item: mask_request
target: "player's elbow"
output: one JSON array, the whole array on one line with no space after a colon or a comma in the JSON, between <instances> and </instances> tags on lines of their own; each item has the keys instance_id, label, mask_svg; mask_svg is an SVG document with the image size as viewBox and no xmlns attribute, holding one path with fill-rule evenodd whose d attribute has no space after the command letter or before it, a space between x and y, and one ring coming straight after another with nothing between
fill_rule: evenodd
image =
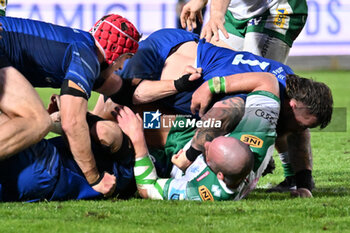
<instances>
[{"instance_id":1,"label":"player's elbow","mask_svg":"<svg viewBox=\"0 0 350 233\"><path fill-rule=\"evenodd\" d=\"M259 89L262 90L270 92L278 97L280 96L279 91L279 85L278 78L274 75L270 73L266 73L265 77L264 77L263 81L262 81Z\"/></svg>"},{"instance_id":2,"label":"player's elbow","mask_svg":"<svg viewBox=\"0 0 350 233\"><path fill-rule=\"evenodd\" d=\"M142 88L136 88L134 93L132 97L132 102L134 105L143 104L147 103L148 102L145 97L144 95L143 97L143 92Z\"/></svg>"}]
</instances>

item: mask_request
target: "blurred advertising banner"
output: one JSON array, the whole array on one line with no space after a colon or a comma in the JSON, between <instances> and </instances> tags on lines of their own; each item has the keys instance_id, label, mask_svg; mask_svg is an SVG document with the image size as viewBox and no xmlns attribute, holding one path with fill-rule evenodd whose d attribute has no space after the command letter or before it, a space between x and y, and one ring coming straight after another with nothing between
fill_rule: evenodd
<instances>
[{"instance_id":1,"label":"blurred advertising banner","mask_svg":"<svg viewBox=\"0 0 350 233\"><path fill-rule=\"evenodd\" d=\"M99 18L110 13L117 13L130 20L138 29L142 33L146 36L156 30L163 28L171 28L175 27L176 11L175 13L176 0L104 0L102 1L88 0L9 0L6 14L9 16L35 19L85 30L89 30Z\"/></svg>"},{"instance_id":2,"label":"blurred advertising banner","mask_svg":"<svg viewBox=\"0 0 350 233\"><path fill-rule=\"evenodd\" d=\"M139 30L146 37L154 31L163 28L173 28L176 24L176 4L177 0L106 0L102 1L84 0L14 0L9 0L8 3L7 15L11 16L36 19L86 30L89 30L94 23L102 16L109 13L117 13L129 19ZM350 0L308 0L309 14L305 27L295 42L291 51L290 55L350 55L350 25L347 21L350 15ZM206 21L209 15L207 10Z\"/></svg>"},{"instance_id":3,"label":"blurred advertising banner","mask_svg":"<svg viewBox=\"0 0 350 233\"><path fill-rule=\"evenodd\" d=\"M348 20L350 16L350 0L308 0L308 9L309 13L306 25L292 47L290 55L350 55L350 24Z\"/></svg>"}]
</instances>

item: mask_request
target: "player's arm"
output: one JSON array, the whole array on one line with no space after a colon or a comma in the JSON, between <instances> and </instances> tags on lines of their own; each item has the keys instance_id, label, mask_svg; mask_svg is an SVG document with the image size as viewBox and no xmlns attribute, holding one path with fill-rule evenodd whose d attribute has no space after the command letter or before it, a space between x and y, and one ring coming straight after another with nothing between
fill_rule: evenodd
<instances>
[{"instance_id":1,"label":"player's arm","mask_svg":"<svg viewBox=\"0 0 350 233\"><path fill-rule=\"evenodd\" d=\"M87 105L87 101L86 95L81 88L71 81L66 81L63 85L61 91L61 96L60 100L61 104L60 109L62 128L67 137L71 151L75 160L82 171L88 182L94 190L108 196L114 192L116 180L114 176L107 173L99 174L91 147L89 128L86 121Z\"/></svg>"},{"instance_id":2,"label":"player's arm","mask_svg":"<svg viewBox=\"0 0 350 233\"><path fill-rule=\"evenodd\" d=\"M310 133L308 129L301 132L295 132L287 136L288 149L288 153L290 157L291 164L295 172L296 178L297 192L300 196L305 197L310 197L312 196L311 192L313 188L312 171L312 153L310 139ZM305 190L303 189L307 189L305 194Z\"/></svg>"},{"instance_id":3,"label":"player's arm","mask_svg":"<svg viewBox=\"0 0 350 233\"><path fill-rule=\"evenodd\" d=\"M202 82L201 76L202 68L195 68L191 66L187 66L184 71L184 75L175 80L158 80L160 81L152 80L143 80L137 87L134 93L133 98L133 104L143 104L152 102L175 94L179 92L192 91L196 89Z\"/></svg>"},{"instance_id":4,"label":"player's arm","mask_svg":"<svg viewBox=\"0 0 350 233\"><path fill-rule=\"evenodd\" d=\"M203 116L212 99L214 94L227 93L247 93L260 90L268 91L277 96L279 96L279 90L278 83L275 76L273 74L265 72L252 72L248 73L243 73L231 75L224 77L215 77L202 84L194 93L192 97L191 110L193 114L199 109L199 115Z\"/></svg>"},{"instance_id":5,"label":"player's arm","mask_svg":"<svg viewBox=\"0 0 350 233\"><path fill-rule=\"evenodd\" d=\"M213 107L200 119L202 120L213 119L218 120L222 122L221 128L198 128L192 140L191 146L188 150L173 156L172 158L172 162L183 171L187 169L198 156L204 152L204 145L206 141L211 141L215 138L226 134L232 131L242 118L244 114L244 106L245 104L243 99L239 97L234 97L215 103Z\"/></svg>"},{"instance_id":6,"label":"player's arm","mask_svg":"<svg viewBox=\"0 0 350 233\"><path fill-rule=\"evenodd\" d=\"M158 178L154 165L149 155L148 149L146 143L143 130L143 122L139 114L135 114L131 109L125 106L120 106L116 111L114 115L119 125L122 130L130 139L133 145L135 153L135 163L134 170L135 178L137 186L140 196L144 198L157 199L163 199L163 189L165 184L168 179L162 179Z\"/></svg>"},{"instance_id":7,"label":"player's arm","mask_svg":"<svg viewBox=\"0 0 350 233\"><path fill-rule=\"evenodd\" d=\"M222 129L212 129L202 128L197 130L191 144L191 147L185 152L186 156L182 156L177 159L173 157L172 162L183 170L187 168L196 157L204 151L204 142L213 140L213 139L218 136L224 135L233 130L244 114L244 101L240 98L229 98L229 99L215 103L213 107L202 117L204 119L213 118L222 122ZM225 77L225 80L228 80L226 93L233 92L240 92L267 91L279 97L279 87L277 79L272 75L268 73L246 73L239 75L233 75ZM192 98L192 105L196 94L200 93L202 99L206 99L206 95L212 94L209 89L209 87L203 84L195 93ZM209 93L198 91L200 88L204 91L209 90ZM232 85L234 81L237 85ZM259 75L252 75L257 74Z\"/></svg>"}]
</instances>

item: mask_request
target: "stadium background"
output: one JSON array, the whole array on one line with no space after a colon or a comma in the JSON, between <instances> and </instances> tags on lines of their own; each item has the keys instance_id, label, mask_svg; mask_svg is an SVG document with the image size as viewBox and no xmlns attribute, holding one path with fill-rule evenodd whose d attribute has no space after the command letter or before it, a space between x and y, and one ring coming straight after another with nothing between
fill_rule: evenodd
<instances>
[{"instance_id":1,"label":"stadium background","mask_svg":"<svg viewBox=\"0 0 350 233\"><path fill-rule=\"evenodd\" d=\"M263 178L259 183L259 188L250 195L248 199L237 202L207 203L179 202L168 202L141 200L119 201L82 201L27 203L0 203L0 232L204 232L319 232L323 231L336 232L349 232L350 212L350 191L349 174L350 152L349 118L350 100L349 96L350 78L350 26L348 22L350 10L350 2L346 0L308 0L309 14L306 26L292 48L288 63L298 74L327 83L333 92L336 109L343 109L334 116L342 122L340 128L312 133L312 140L314 159L314 173L316 188L313 193L314 198L306 200L289 198L289 194L268 194L262 189L282 181L282 171L279 163L274 174ZM176 0L106 0L102 1L82 0L9 0L7 15L35 19L88 30L98 18L110 12L116 12L131 20L145 37L157 29L168 27L175 27L175 8ZM53 90L49 89L37 89L46 104L49 97ZM91 108L94 101L89 102Z\"/></svg>"},{"instance_id":2,"label":"stadium background","mask_svg":"<svg viewBox=\"0 0 350 233\"><path fill-rule=\"evenodd\" d=\"M98 2L93 0L72 0L68 1L50 0L10 0L8 4L7 15L28 18L36 19L77 28L87 30L101 17L106 14L112 12L116 12L126 17L133 22L145 38L154 31L161 28L171 27L175 27L176 10L176 0L106 0ZM341 69L350 69L348 65L350 60L350 24L348 23L350 8L350 2L347 0L308 0L309 14L306 24L302 32L295 42L290 54L289 64L293 67L299 69L316 69L320 68ZM209 10L206 10L205 21L209 16ZM306 57L308 62L304 62ZM313 59L309 59L311 55Z\"/></svg>"}]
</instances>

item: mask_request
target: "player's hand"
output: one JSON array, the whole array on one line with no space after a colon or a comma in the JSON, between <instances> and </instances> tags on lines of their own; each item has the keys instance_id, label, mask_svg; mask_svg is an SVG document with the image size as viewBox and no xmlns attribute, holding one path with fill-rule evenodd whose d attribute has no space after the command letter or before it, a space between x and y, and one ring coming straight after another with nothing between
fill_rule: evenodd
<instances>
[{"instance_id":1,"label":"player's hand","mask_svg":"<svg viewBox=\"0 0 350 233\"><path fill-rule=\"evenodd\" d=\"M203 19L202 10L206 5L208 1L209 0L191 0L183 6L180 16L181 26L185 29L187 25L187 30L191 31L197 27L196 20L197 16L200 23L203 23Z\"/></svg>"},{"instance_id":2,"label":"player's hand","mask_svg":"<svg viewBox=\"0 0 350 233\"><path fill-rule=\"evenodd\" d=\"M143 128L143 121L139 114L135 114L131 109L126 106L119 105L119 106L115 108L115 112L112 112L119 126L125 134L129 137L132 142L138 141L144 139Z\"/></svg>"},{"instance_id":3,"label":"player's hand","mask_svg":"<svg viewBox=\"0 0 350 233\"><path fill-rule=\"evenodd\" d=\"M49 114L51 114L60 110L60 99L59 95L55 94L53 94L52 96L51 94L50 100L50 104L49 102L48 108L47 110Z\"/></svg>"},{"instance_id":4,"label":"player's hand","mask_svg":"<svg viewBox=\"0 0 350 233\"><path fill-rule=\"evenodd\" d=\"M197 80L197 79L201 78L202 74L202 68L196 68L190 65L187 65L184 70L183 74L191 74L190 78L188 79L191 81Z\"/></svg>"},{"instance_id":5,"label":"player's hand","mask_svg":"<svg viewBox=\"0 0 350 233\"><path fill-rule=\"evenodd\" d=\"M201 33L200 38L205 38L207 42L210 42L212 39L212 37L215 42L219 41L219 30L221 30L221 31L228 40L229 36L224 26L225 20L225 12L221 12L213 11L215 12L211 12L210 18L208 22L206 23L202 29Z\"/></svg>"},{"instance_id":6,"label":"player's hand","mask_svg":"<svg viewBox=\"0 0 350 233\"><path fill-rule=\"evenodd\" d=\"M205 113L213 97L213 95L210 91L208 84L208 82L205 82L194 92L192 96L191 107L191 111L194 115L196 112L197 111L199 111L199 116L202 117Z\"/></svg>"},{"instance_id":7,"label":"player's hand","mask_svg":"<svg viewBox=\"0 0 350 233\"><path fill-rule=\"evenodd\" d=\"M103 172L103 177L99 183L91 187L97 192L102 193L105 197L109 197L110 196L114 193L116 186L116 177L106 172L104 174Z\"/></svg>"},{"instance_id":8,"label":"player's hand","mask_svg":"<svg viewBox=\"0 0 350 233\"><path fill-rule=\"evenodd\" d=\"M171 162L175 165L180 169L183 171L187 171L185 170L193 163L187 159L186 155L186 151L185 151L181 149L177 154L173 155Z\"/></svg>"},{"instance_id":9,"label":"player's hand","mask_svg":"<svg viewBox=\"0 0 350 233\"><path fill-rule=\"evenodd\" d=\"M186 66L184 71L183 76L176 80L174 80L174 85L175 89L179 92L192 91L196 89L200 86L203 81L201 78L202 68L195 68L192 66Z\"/></svg>"},{"instance_id":10,"label":"player's hand","mask_svg":"<svg viewBox=\"0 0 350 233\"><path fill-rule=\"evenodd\" d=\"M309 198L313 197L313 196L310 190L309 190L305 188L298 188L298 189L291 191L291 196L294 197Z\"/></svg>"}]
</instances>

